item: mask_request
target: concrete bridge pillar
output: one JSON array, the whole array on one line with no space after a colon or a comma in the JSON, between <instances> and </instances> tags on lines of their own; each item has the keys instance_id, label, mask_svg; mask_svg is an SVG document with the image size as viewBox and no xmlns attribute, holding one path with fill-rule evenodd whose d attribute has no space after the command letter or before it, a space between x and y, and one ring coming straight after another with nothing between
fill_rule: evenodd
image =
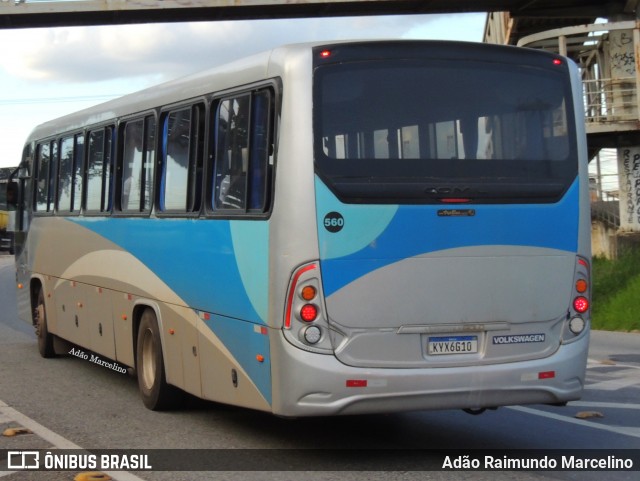
<instances>
[{"instance_id":1,"label":"concrete bridge pillar","mask_svg":"<svg viewBox=\"0 0 640 481\"><path fill-rule=\"evenodd\" d=\"M620 231L640 232L640 146L618 148L618 171L620 190Z\"/></svg>"},{"instance_id":2,"label":"concrete bridge pillar","mask_svg":"<svg viewBox=\"0 0 640 481\"><path fill-rule=\"evenodd\" d=\"M638 106L638 85L640 68L636 67L640 59L634 52L640 52L640 32L637 28L633 30L618 30L609 32L609 56L610 76L612 85L614 112L614 116L639 119L640 110ZM617 152L618 170L620 190L620 230L630 232L640 232L640 146L618 147Z\"/></svg>"}]
</instances>

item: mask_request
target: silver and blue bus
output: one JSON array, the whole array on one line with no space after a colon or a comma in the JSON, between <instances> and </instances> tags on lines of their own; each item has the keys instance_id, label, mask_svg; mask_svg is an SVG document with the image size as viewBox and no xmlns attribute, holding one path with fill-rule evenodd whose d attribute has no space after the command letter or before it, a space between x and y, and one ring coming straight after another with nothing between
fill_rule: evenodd
<instances>
[{"instance_id":1,"label":"silver and blue bus","mask_svg":"<svg viewBox=\"0 0 640 481\"><path fill-rule=\"evenodd\" d=\"M80 351L135 371L143 403L152 410L176 408L186 394L290 417L461 408L475 412L500 406L531 403L562 404L580 397L584 385L590 325L590 227L586 146L578 70L570 60L553 54L504 46L432 41L364 41L285 46L99 105L40 125L29 135L15 181L19 188L15 233L19 312L35 328L42 357Z\"/></svg>"}]
</instances>

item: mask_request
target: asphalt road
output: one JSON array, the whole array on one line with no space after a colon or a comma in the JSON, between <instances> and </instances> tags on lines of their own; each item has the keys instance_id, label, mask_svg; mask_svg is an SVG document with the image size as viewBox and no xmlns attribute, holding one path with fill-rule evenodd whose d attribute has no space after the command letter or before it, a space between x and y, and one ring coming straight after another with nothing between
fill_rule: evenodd
<instances>
[{"instance_id":1,"label":"asphalt road","mask_svg":"<svg viewBox=\"0 0 640 481\"><path fill-rule=\"evenodd\" d=\"M509 449L630 449L640 451L640 334L593 332L586 389L582 400L563 407L535 406L503 408L474 417L461 411L447 411L289 420L262 413L191 399L186 408L178 412L158 413L146 410L139 399L135 378L71 356L47 360L40 358L32 328L16 318L14 270L11 257L0 255L0 432L11 427L30 427L33 433L10 437L0 436L0 451L59 448L116 449L207 449L210 456L239 457L246 466L237 471L181 472L154 471L146 472L120 471L107 473L119 481L206 480L456 480L598 480L602 479L637 480L640 472L528 471L414 471L394 465L394 471L349 471L349 449L361 448L374 465L391 449L403 451L445 449L463 450L470 455L480 449L494 449L499 453ZM0 471L2 481L60 481L73 479L79 472L52 472ZM269 460L263 449L277 449L276 454L290 456L296 470L263 471ZM581 412L589 414L585 419L576 418ZM319 454L313 457L295 449ZM0 457L0 469L7 464Z\"/></svg>"}]
</instances>

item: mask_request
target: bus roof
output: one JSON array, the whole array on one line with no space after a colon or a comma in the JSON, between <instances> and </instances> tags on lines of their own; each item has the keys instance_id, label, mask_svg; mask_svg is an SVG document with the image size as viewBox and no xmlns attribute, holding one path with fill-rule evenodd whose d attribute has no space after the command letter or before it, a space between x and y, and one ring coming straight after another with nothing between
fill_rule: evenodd
<instances>
[{"instance_id":1,"label":"bus roof","mask_svg":"<svg viewBox=\"0 0 640 481\"><path fill-rule=\"evenodd\" d=\"M115 120L161 107L237 87L280 75L281 71L276 68L272 59L277 57L282 58L293 52L309 51L315 47L349 43L353 44L394 43L400 44L465 45L474 49L489 49L493 48L508 49L517 48L468 42L433 40L398 40L381 39L377 40L332 40L284 45L273 49L249 56L218 66L150 87L43 123L35 127L27 139L27 143L66 132L79 131L89 126L111 123Z\"/></svg>"}]
</instances>

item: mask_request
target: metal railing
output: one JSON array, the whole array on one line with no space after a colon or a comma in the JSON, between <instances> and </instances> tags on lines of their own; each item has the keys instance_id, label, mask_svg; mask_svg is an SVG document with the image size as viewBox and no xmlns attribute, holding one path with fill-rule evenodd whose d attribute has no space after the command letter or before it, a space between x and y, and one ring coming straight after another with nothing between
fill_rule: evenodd
<instances>
[{"instance_id":1,"label":"metal railing","mask_svg":"<svg viewBox=\"0 0 640 481\"><path fill-rule=\"evenodd\" d=\"M587 122L613 122L636 121L639 119L638 111L636 77L625 77L627 78L612 79L583 80L583 96L585 112L585 117Z\"/></svg>"},{"instance_id":2,"label":"metal railing","mask_svg":"<svg viewBox=\"0 0 640 481\"><path fill-rule=\"evenodd\" d=\"M610 201L599 201L591 202L591 217L592 221L597 221L601 222L608 227L615 229L619 229L621 222L620 223L619 201L615 200Z\"/></svg>"}]
</instances>

